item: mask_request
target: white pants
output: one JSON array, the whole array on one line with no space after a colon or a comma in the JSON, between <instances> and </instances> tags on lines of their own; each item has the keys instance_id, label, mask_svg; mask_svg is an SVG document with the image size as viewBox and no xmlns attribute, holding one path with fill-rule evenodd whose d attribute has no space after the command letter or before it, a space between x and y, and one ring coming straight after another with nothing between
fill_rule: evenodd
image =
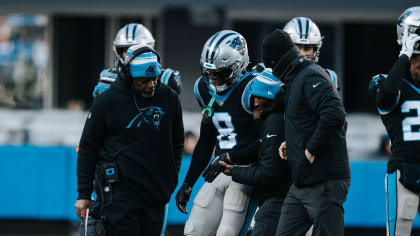
<instances>
[{"instance_id":1,"label":"white pants","mask_svg":"<svg viewBox=\"0 0 420 236\"><path fill-rule=\"evenodd\" d=\"M411 232L412 226L413 221L419 208L419 195L412 192L402 185L399 180L400 176L400 172L398 169L397 171L386 175L385 184L386 191L387 197L387 236L409 236Z\"/></svg>"},{"instance_id":2,"label":"white pants","mask_svg":"<svg viewBox=\"0 0 420 236\"><path fill-rule=\"evenodd\" d=\"M211 183L205 182L194 200L194 204L190 216L186 223L184 230L184 235L205 236L215 235L220 236L237 236L241 230L246 216L248 206L252 191L252 187L234 182L231 177L222 173Z\"/></svg>"}]
</instances>

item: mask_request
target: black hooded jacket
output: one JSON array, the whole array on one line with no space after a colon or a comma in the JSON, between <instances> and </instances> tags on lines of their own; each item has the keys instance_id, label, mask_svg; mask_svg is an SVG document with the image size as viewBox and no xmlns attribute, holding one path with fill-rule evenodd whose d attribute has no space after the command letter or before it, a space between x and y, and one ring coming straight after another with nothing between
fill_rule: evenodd
<instances>
[{"instance_id":1,"label":"black hooded jacket","mask_svg":"<svg viewBox=\"0 0 420 236\"><path fill-rule=\"evenodd\" d=\"M276 73L282 75L279 79L286 83L285 135L287 147L286 151L288 160L292 173L293 182L297 187L307 186L322 181L338 179L350 179L350 172L345 135L345 119L346 115L344 108L337 91L323 68L301 57L297 57L286 67L289 68L281 73ZM315 156L314 162L311 164L306 157L305 153L305 149Z\"/></svg>"},{"instance_id":2,"label":"black hooded jacket","mask_svg":"<svg viewBox=\"0 0 420 236\"><path fill-rule=\"evenodd\" d=\"M278 110L275 110L265 113L262 119L256 120L257 129L259 133L259 151L258 160L255 165L248 167L234 167L232 170L232 179L236 182L244 184L253 185L255 197L260 206L267 198L274 197L280 197L285 198L291 184L291 176L289 167L287 161L280 159L278 150L281 144L284 140L284 114Z\"/></svg>"},{"instance_id":3,"label":"black hooded jacket","mask_svg":"<svg viewBox=\"0 0 420 236\"><path fill-rule=\"evenodd\" d=\"M105 93L96 98L89 112L80 142L77 166L78 188L78 199L89 199L92 192L92 182L94 178L95 165L99 162L116 162L120 169L120 184L126 186L130 191L128 195L142 202L153 204L164 204L168 202L177 184L184 141L184 135L181 106L177 94L165 85L159 85L152 98L145 98L131 90L129 80L118 78Z\"/></svg>"}]
</instances>

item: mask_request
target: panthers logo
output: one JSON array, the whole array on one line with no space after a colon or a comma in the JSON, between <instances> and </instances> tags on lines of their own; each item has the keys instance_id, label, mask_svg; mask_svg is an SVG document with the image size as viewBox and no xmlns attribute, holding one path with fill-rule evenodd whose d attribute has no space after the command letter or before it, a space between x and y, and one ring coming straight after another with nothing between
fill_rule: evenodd
<instances>
[{"instance_id":1,"label":"panthers logo","mask_svg":"<svg viewBox=\"0 0 420 236\"><path fill-rule=\"evenodd\" d=\"M397 25L402 26L402 23L403 25L405 19L410 15L413 13L411 11L407 11L402 15L401 15L397 22Z\"/></svg>"},{"instance_id":2,"label":"panthers logo","mask_svg":"<svg viewBox=\"0 0 420 236\"><path fill-rule=\"evenodd\" d=\"M154 65L150 65L146 71L145 70L146 75L154 75L156 72L156 66Z\"/></svg>"},{"instance_id":3,"label":"panthers logo","mask_svg":"<svg viewBox=\"0 0 420 236\"><path fill-rule=\"evenodd\" d=\"M164 115L164 111L159 107L158 107L150 106L152 107L148 107L140 109L138 114L133 118L127 126L126 129L130 128L133 124L134 122L138 121L137 126L137 128L141 126L144 123L148 124L158 129L163 115Z\"/></svg>"},{"instance_id":4,"label":"panthers logo","mask_svg":"<svg viewBox=\"0 0 420 236\"><path fill-rule=\"evenodd\" d=\"M241 55L244 55L246 51L246 44L239 36L235 38L230 42L230 47L237 50Z\"/></svg>"}]
</instances>

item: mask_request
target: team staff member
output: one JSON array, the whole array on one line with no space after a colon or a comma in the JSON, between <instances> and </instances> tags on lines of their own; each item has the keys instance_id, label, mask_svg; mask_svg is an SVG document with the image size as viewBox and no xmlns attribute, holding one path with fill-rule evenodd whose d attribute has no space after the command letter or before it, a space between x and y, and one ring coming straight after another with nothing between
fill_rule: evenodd
<instances>
[{"instance_id":1,"label":"team staff member","mask_svg":"<svg viewBox=\"0 0 420 236\"><path fill-rule=\"evenodd\" d=\"M161 72L158 54L152 48L142 45L136 45L129 48L119 77L106 92L96 98L87 118L81 140L77 167L78 185L78 199L75 204L77 215L83 219L85 209L89 206L95 169L102 171L103 177L100 181L100 193L105 221L106 235L160 235L164 216L164 208L176 186L182 154L184 139L182 116L182 111L177 94L171 89L165 85L161 84L158 78Z\"/></svg>"},{"instance_id":2,"label":"team staff member","mask_svg":"<svg viewBox=\"0 0 420 236\"><path fill-rule=\"evenodd\" d=\"M323 68L303 58L287 33L281 30L275 30L267 36L263 43L263 61L266 66L273 69L273 74L286 84L285 136L286 142L282 143L280 150L283 159L287 159L291 169L293 183L283 204L281 215L276 235L304 235L311 225L314 224L314 235L344 235L344 218L343 203L346 197L350 183L350 175L345 136L345 112L337 91Z\"/></svg>"},{"instance_id":3,"label":"team staff member","mask_svg":"<svg viewBox=\"0 0 420 236\"><path fill-rule=\"evenodd\" d=\"M236 166L222 162L222 165L226 168L224 172L227 175L231 175L233 181L254 186L254 198L257 202L259 209L255 216L255 225L251 235L255 236L259 235L263 236L275 234L280 216L281 208L291 183L291 179L290 170L286 161L278 158L278 149L284 140L284 101L283 84L268 71L264 70L254 78L251 84L250 92L254 97L254 101L253 112L256 126L259 133L260 140L258 161L252 167L242 167Z\"/></svg>"},{"instance_id":4,"label":"team staff member","mask_svg":"<svg viewBox=\"0 0 420 236\"><path fill-rule=\"evenodd\" d=\"M372 80L369 87L370 93L375 98L382 121L391 140L391 149L392 155L388 162L386 180L387 206L387 236L402 235L410 235L413 221L418 210L419 203L420 185L418 181L420 177L420 133L418 129L420 123L419 119L420 115L420 47L418 43L420 42L420 7L413 7L406 10L398 19L397 26L398 41L402 46L400 54L393 66L388 76L382 75L375 76Z\"/></svg>"}]
</instances>

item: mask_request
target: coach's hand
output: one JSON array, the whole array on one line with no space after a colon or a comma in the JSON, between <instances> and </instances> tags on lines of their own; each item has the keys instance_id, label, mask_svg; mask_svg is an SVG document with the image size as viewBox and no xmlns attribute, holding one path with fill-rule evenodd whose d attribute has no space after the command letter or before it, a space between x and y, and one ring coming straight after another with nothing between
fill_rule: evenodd
<instances>
[{"instance_id":1,"label":"coach's hand","mask_svg":"<svg viewBox=\"0 0 420 236\"><path fill-rule=\"evenodd\" d=\"M283 142L282 143L279 149L279 153L280 157L284 160L287 160L286 149L286 143L285 141Z\"/></svg>"},{"instance_id":2,"label":"coach's hand","mask_svg":"<svg viewBox=\"0 0 420 236\"><path fill-rule=\"evenodd\" d=\"M192 190L192 189L187 183L183 183L183 184L178 191L175 198L176 198L176 204L178 209L182 212L186 214L188 214L188 212L186 208L186 206L189 200Z\"/></svg>"},{"instance_id":3,"label":"coach's hand","mask_svg":"<svg viewBox=\"0 0 420 236\"><path fill-rule=\"evenodd\" d=\"M311 164L312 164L315 158L316 157L307 150L309 149L305 149L305 153L306 157Z\"/></svg>"},{"instance_id":4,"label":"coach's hand","mask_svg":"<svg viewBox=\"0 0 420 236\"><path fill-rule=\"evenodd\" d=\"M76 214L84 223L86 214L85 213L87 208L90 207L91 201L92 200L82 199L78 199L75 204Z\"/></svg>"},{"instance_id":5,"label":"coach's hand","mask_svg":"<svg viewBox=\"0 0 420 236\"><path fill-rule=\"evenodd\" d=\"M221 160L222 161L228 164L231 164L230 158L228 153L223 153L215 158L206 168L203 172L202 176L204 177L205 181L209 182L209 183L213 182L213 181L219 174L225 170L225 167L220 164Z\"/></svg>"}]
</instances>

